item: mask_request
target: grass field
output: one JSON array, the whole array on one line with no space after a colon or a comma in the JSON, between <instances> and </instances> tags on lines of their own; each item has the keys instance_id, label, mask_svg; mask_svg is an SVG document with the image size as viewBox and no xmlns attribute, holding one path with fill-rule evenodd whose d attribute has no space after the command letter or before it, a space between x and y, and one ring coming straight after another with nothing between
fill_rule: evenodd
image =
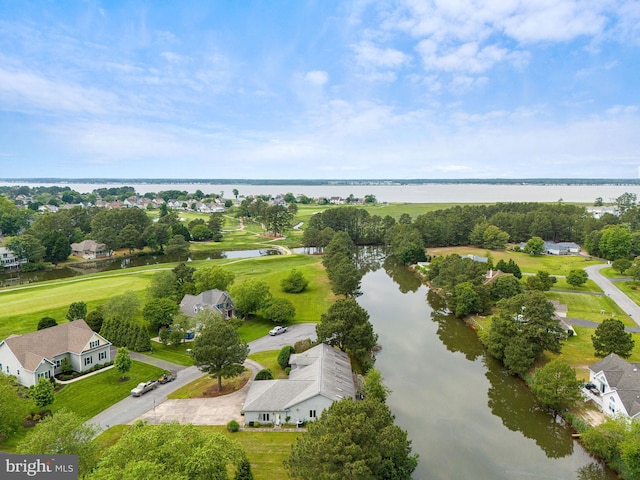
<instances>
[{"instance_id":1,"label":"grass field","mask_svg":"<svg viewBox=\"0 0 640 480\"><path fill-rule=\"evenodd\" d=\"M284 379L288 378L288 377L284 370L280 366L277 361L279 350L275 350L271 351L265 351L253 354L250 354L248 358L260 364L265 368L271 371L275 379Z\"/></svg>"},{"instance_id":2,"label":"grass field","mask_svg":"<svg viewBox=\"0 0 640 480\"><path fill-rule=\"evenodd\" d=\"M209 375L204 375L166 396L170 399L185 399L202 397L206 391L213 388L217 390L217 378L213 378ZM231 378L223 378L222 383L223 395L237 391L245 385L252 375L251 369L246 369L240 376Z\"/></svg>"},{"instance_id":3,"label":"grass field","mask_svg":"<svg viewBox=\"0 0 640 480\"><path fill-rule=\"evenodd\" d=\"M434 256L446 256L455 253L462 256L470 254L480 256L487 256L488 251L495 265L501 259L507 262L512 259L517 263L522 272L531 273L536 273L540 270L546 271L552 275L568 275L571 270L578 269L584 269L585 267L601 263L600 261L594 260L590 260L586 258L577 256L561 256L545 255L535 256L519 252L515 252L510 250L490 251L483 249L472 247L445 247L441 248L430 248L426 250L428 254Z\"/></svg>"},{"instance_id":4,"label":"grass field","mask_svg":"<svg viewBox=\"0 0 640 480\"><path fill-rule=\"evenodd\" d=\"M563 304L568 305L568 317L601 322L615 314L615 317L621 320L625 325L633 327L638 326L629 316L624 313L610 297L586 294L554 292L547 292L547 297L551 299L558 300ZM600 313L604 310L604 314Z\"/></svg>"},{"instance_id":5,"label":"grass field","mask_svg":"<svg viewBox=\"0 0 640 480\"><path fill-rule=\"evenodd\" d=\"M240 443L244 449L251 464L254 480L270 480L288 477L282 462L289 456L291 446L301 433L295 432L276 432L244 431L233 433L228 432L225 426L199 426L195 428L211 433L220 433ZM101 433L95 440L103 450L116 443L119 439L130 427L126 425L117 425Z\"/></svg>"},{"instance_id":6,"label":"grass field","mask_svg":"<svg viewBox=\"0 0 640 480\"><path fill-rule=\"evenodd\" d=\"M193 365L193 358L185 351L190 347L191 343L184 343L178 346L165 345L159 342L151 341L153 352L152 353L144 352L147 356L164 360L173 363L185 366L189 366Z\"/></svg>"}]
</instances>

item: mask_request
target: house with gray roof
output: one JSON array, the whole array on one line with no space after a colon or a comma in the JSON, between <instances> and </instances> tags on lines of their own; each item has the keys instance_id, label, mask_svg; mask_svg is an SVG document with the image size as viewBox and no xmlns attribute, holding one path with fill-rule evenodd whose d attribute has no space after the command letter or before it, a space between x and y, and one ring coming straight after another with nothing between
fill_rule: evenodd
<instances>
[{"instance_id":1,"label":"house with gray roof","mask_svg":"<svg viewBox=\"0 0 640 480\"><path fill-rule=\"evenodd\" d=\"M53 378L60 370L61 363L65 358L69 360L74 370L80 372L91 368L98 364L110 362L110 342L91 329L83 319L70 322L23 335L12 335L0 342L0 371L7 375L14 375L20 384L28 387L36 384L40 378Z\"/></svg>"},{"instance_id":2,"label":"house with gray roof","mask_svg":"<svg viewBox=\"0 0 640 480\"><path fill-rule=\"evenodd\" d=\"M347 354L326 344L320 344L300 354L292 354L290 358L291 371L288 379L255 381L251 385L244 404L245 423L257 422L278 424L313 421L334 402L346 398L355 398L356 391L350 361Z\"/></svg>"},{"instance_id":3,"label":"house with gray roof","mask_svg":"<svg viewBox=\"0 0 640 480\"><path fill-rule=\"evenodd\" d=\"M180 302L180 311L191 317L195 317L197 313L207 308L221 314L226 318L231 318L235 316L235 305L232 298L227 291L222 291L218 289L213 289L202 292L198 295L194 295L186 294Z\"/></svg>"},{"instance_id":4,"label":"house with gray roof","mask_svg":"<svg viewBox=\"0 0 640 480\"><path fill-rule=\"evenodd\" d=\"M613 353L589 367L590 377L589 382L595 385L600 395L588 391L587 395L598 405L604 413L610 416L621 416L629 418L639 418L640 412L640 363L630 363Z\"/></svg>"},{"instance_id":5,"label":"house with gray roof","mask_svg":"<svg viewBox=\"0 0 640 480\"><path fill-rule=\"evenodd\" d=\"M99 243L94 240L89 239L78 243L71 243L72 255L86 259L95 259L110 256L110 251L104 243Z\"/></svg>"}]
</instances>

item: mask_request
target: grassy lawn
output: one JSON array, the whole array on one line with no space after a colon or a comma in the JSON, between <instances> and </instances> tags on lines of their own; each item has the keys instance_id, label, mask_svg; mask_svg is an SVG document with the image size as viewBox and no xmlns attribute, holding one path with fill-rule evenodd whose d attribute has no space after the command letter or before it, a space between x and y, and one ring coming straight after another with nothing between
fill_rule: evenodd
<instances>
[{"instance_id":1,"label":"grassy lawn","mask_svg":"<svg viewBox=\"0 0 640 480\"><path fill-rule=\"evenodd\" d=\"M536 273L540 270L546 271L553 275L567 275L571 270L578 269L582 269L588 266L598 264L602 262L577 256L560 256L546 255L534 256L520 252L516 252L509 250L502 250L500 251L489 251L495 265L501 258L507 262L512 259L517 263L522 272L531 273ZM469 254L480 256L486 256L488 250L468 246L466 247L456 247L428 248L427 253L431 255L440 255L445 256L451 254L456 253L462 256Z\"/></svg>"},{"instance_id":2,"label":"grassy lawn","mask_svg":"<svg viewBox=\"0 0 640 480\"><path fill-rule=\"evenodd\" d=\"M592 292L603 293L602 289L594 282L592 280L588 280L583 286L575 287L567 283L566 279L562 277L556 277L557 281L554 285L553 289L569 290L577 293L580 292Z\"/></svg>"},{"instance_id":3,"label":"grassy lawn","mask_svg":"<svg viewBox=\"0 0 640 480\"><path fill-rule=\"evenodd\" d=\"M614 285L620 290L624 293L636 304L640 305L640 291L637 285L635 285L631 282L615 282Z\"/></svg>"},{"instance_id":4,"label":"grassy lawn","mask_svg":"<svg viewBox=\"0 0 640 480\"><path fill-rule=\"evenodd\" d=\"M252 472L255 480L269 480L288 477L282 462L289 456L291 446L301 433L295 432L266 432L244 431L233 433L228 432L225 426L198 426L197 428L209 433L217 433L222 434L240 443L244 449L251 463ZM126 425L117 425L100 434L95 440L101 447L106 448L116 443L119 439L130 427Z\"/></svg>"},{"instance_id":5,"label":"grassy lawn","mask_svg":"<svg viewBox=\"0 0 640 480\"><path fill-rule=\"evenodd\" d=\"M608 318L613 314L627 326L637 326L633 320L624 313L610 297L584 294L579 294L555 292L548 292L547 297L551 299L558 300L563 304L568 305L568 317L600 322ZM607 313L601 314L602 309Z\"/></svg>"},{"instance_id":6,"label":"grassy lawn","mask_svg":"<svg viewBox=\"0 0 640 480\"><path fill-rule=\"evenodd\" d=\"M277 358L280 350L273 350L271 351L265 351L253 354L250 354L248 358L260 364L265 368L271 370L272 373L275 379L284 379L288 378L285 372L278 363Z\"/></svg>"},{"instance_id":7,"label":"grassy lawn","mask_svg":"<svg viewBox=\"0 0 640 480\"><path fill-rule=\"evenodd\" d=\"M209 375L204 375L166 396L170 399L185 399L194 398L216 396L210 394L214 393L217 394L217 378L213 378ZM252 374L251 369L246 369L240 376L231 378L223 378L222 383L222 390L221 394L224 395L235 392L244 386L250 378Z\"/></svg>"},{"instance_id":8,"label":"grassy lawn","mask_svg":"<svg viewBox=\"0 0 640 480\"><path fill-rule=\"evenodd\" d=\"M185 366L189 366L193 365L193 358L185 351L190 348L190 343L182 344L176 347L168 345L166 346L163 344L158 342L152 341L153 354L145 352L145 355L155 358L161 359L166 361Z\"/></svg>"},{"instance_id":9,"label":"grassy lawn","mask_svg":"<svg viewBox=\"0 0 640 480\"><path fill-rule=\"evenodd\" d=\"M94 375L73 383L65 385L62 389L55 394L55 401L50 407L53 412L65 408L74 412L83 418L88 419L130 395L130 390L135 387L138 383L158 378L163 372L161 368L138 362L133 360L131 369L126 375L130 379L124 382L118 381L120 374L114 369Z\"/></svg>"}]
</instances>

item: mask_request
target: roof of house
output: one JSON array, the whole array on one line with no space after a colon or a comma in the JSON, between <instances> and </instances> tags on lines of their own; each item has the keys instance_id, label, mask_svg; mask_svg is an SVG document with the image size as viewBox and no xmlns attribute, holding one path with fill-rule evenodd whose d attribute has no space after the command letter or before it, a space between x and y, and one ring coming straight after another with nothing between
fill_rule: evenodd
<instances>
[{"instance_id":1,"label":"roof of house","mask_svg":"<svg viewBox=\"0 0 640 480\"><path fill-rule=\"evenodd\" d=\"M83 319L74 321L22 335L12 335L8 337L4 341L24 368L30 371L34 371L44 359L52 360L56 355L67 352L80 354L95 334Z\"/></svg>"},{"instance_id":2,"label":"roof of house","mask_svg":"<svg viewBox=\"0 0 640 480\"><path fill-rule=\"evenodd\" d=\"M72 251L89 251L96 252L105 249L106 245L102 243L99 243L94 240L89 239L78 243L71 244Z\"/></svg>"},{"instance_id":3,"label":"roof of house","mask_svg":"<svg viewBox=\"0 0 640 480\"><path fill-rule=\"evenodd\" d=\"M205 308L217 309L217 305L224 303L229 296L228 292L217 289L211 289L203 292L197 295L186 294L180 303L180 310L184 313L192 316L199 311Z\"/></svg>"},{"instance_id":4,"label":"roof of house","mask_svg":"<svg viewBox=\"0 0 640 480\"><path fill-rule=\"evenodd\" d=\"M288 379L278 380L259 381L253 382L248 393L244 406L244 411L281 411L289 409L315 396L320 395L332 401L338 401L343 398L355 398L355 391L350 362L347 354L336 349L326 344L320 344L300 354L292 354L289 361L292 368Z\"/></svg>"},{"instance_id":5,"label":"roof of house","mask_svg":"<svg viewBox=\"0 0 640 480\"><path fill-rule=\"evenodd\" d=\"M588 368L595 373L602 372L606 378L609 387L617 391L618 395L630 417L633 417L640 413L640 364L627 362L616 354L612 353Z\"/></svg>"}]
</instances>

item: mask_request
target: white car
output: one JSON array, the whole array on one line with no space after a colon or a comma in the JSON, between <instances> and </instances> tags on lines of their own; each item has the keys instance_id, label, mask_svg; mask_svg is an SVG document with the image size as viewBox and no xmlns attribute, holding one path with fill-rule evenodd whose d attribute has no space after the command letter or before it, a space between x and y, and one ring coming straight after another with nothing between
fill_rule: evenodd
<instances>
[{"instance_id":1,"label":"white car","mask_svg":"<svg viewBox=\"0 0 640 480\"><path fill-rule=\"evenodd\" d=\"M275 327L269 331L269 335L273 336L278 335L287 331L287 327L279 326L277 326Z\"/></svg>"}]
</instances>

